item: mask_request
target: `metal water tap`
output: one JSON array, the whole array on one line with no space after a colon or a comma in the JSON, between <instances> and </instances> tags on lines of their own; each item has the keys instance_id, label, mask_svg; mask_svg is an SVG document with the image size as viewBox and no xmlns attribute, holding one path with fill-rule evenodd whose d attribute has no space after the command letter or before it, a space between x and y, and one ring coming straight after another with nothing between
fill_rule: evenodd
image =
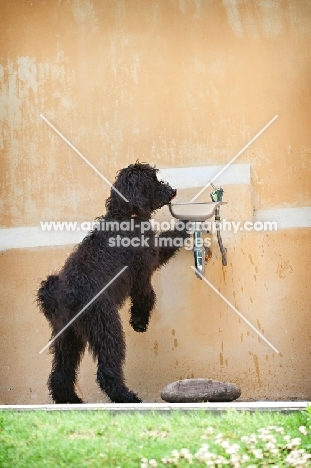
<instances>
[{"instance_id":1,"label":"metal water tap","mask_svg":"<svg viewBox=\"0 0 311 468\"><path fill-rule=\"evenodd\" d=\"M222 265L226 267L227 263L226 254L227 250L223 245L221 236L219 222L220 224L220 208L218 205L215 211L216 230L218 242L222 257ZM224 193L223 189L220 187L216 188L211 182L211 185L215 192L211 192L210 195L213 202L222 202L223 193Z\"/></svg>"}]
</instances>

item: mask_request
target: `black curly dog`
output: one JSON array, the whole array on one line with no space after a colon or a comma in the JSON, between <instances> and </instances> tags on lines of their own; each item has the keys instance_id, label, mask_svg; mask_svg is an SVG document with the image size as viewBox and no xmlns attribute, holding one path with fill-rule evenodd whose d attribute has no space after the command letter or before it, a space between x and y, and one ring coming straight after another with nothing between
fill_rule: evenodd
<instances>
[{"instance_id":1,"label":"black curly dog","mask_svg":"<svg viewBox=\"0 0 311 468\"><path fill-rule=\"evenodd\" d=\"M137 162L119 171L114 186L128 201L125 201L113 188L106 202L107 215L97 219L99 225L87 235L71 254L58 274L49 276L43 281L37 295L37 303L52 327L52 337L56 336L126 265L127 267L86 309L78 318L55 339L51 346L53 357L52 370L48 380L48 386L52 399L57 403L82 403L75 390L77 370L87 344L93 356L98 361L97 381L101 389L105 392L112 402L123 403L137 403L141 401L137 395L128 389L125 383L122 366L125 358L125 339L118 310L127 298L131 298L130 324L137 333L146 331L156 298L151 282L153 272L169 261L180 248L183 241L188 235L183 225L176 226L173 230L166 231L157 236L148 221L154 211L169 203L176 196L176 191L167 183L157 180L157 169L147 164Z\"/></svg>"}]
</instances>

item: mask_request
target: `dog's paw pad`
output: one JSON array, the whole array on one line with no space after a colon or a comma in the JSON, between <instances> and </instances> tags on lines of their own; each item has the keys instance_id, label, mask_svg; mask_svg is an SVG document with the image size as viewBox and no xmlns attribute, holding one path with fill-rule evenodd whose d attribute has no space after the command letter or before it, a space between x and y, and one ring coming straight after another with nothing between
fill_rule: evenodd
<instances>
[{"instance_id":1,"label":"dog's paw pad","mask_svg":"<svg viewBox=\"0 0 311 468\"><path fill-rule=\"evenodd\" d=\"M137 325L139 326L135 326L134 330L137 332L141 332L141 333L146 331L147 329L147 327L145 326L141 326Z\"/></svg>"},{"instance_id":2,"label":"dog's paw pad","mask_svg":"<svg viewBox=\"0 0 311 468\"><path fill-rule=\"evenodd\" d=\"M142 322L135 322L131 321L130 324L135 331L141 333L146 331L148 325Z\"/></svg>"}]
</instances>

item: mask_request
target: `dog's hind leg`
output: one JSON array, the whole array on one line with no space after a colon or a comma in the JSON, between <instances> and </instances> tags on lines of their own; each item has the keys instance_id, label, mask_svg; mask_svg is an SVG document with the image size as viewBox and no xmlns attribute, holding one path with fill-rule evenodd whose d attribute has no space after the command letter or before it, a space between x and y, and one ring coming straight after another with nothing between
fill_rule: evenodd
<instances>
[{"instance_id":1,"label":"dog's hind leg","mask_svg":"<svg viewBox=\"0 0 311 468\"><path fill-rule=\"evenodd\" d=\"M73 329L69 327L55 340L52 346L53 358L52 371L49 377L48 384L49 391L52 398L55 403L83 403L76 393L75 388L77 369L84 352L86 343L84 342L82 338L77 336Z\"/></svg>"},{"instance_id":2,"label":"dog's hind leg","mask_svg":"<svg viewBox=\"0 0 311 468\"><path fill-rule=\"evenodd\" d=\"M89 345L93 355L98 361L97 381L100 387L107 395L112 402L119 403L140 403L141 401L137 395L128 389L125 383L123 372L123 365L125 357L125 339L120 318L116 306L111 304L108 310L107 303L105 305L97 304L91 313L93 318L90 323L89 338ZM103 311L102 307L106 308Z\"/></svg>"}]
</instances>

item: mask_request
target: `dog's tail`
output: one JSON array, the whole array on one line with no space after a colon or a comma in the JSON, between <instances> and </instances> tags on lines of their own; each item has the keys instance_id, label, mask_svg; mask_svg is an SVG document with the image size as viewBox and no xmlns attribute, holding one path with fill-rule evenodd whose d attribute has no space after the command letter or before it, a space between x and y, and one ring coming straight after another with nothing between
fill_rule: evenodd
<instances>
[{"instance_id":1,"label":"dog's tail","mask_svg":"<svg viewBox=\"0 0 311 468\"><path fill-rule=\"evenodd\" d=\"M57 297L57 291L59 283L59 275L49 275L46 280L43 280L37 294L37 302L41 310L47 319L52 322L55 315L56 310L58 306Z\"/></svg>"}]
</instances>

